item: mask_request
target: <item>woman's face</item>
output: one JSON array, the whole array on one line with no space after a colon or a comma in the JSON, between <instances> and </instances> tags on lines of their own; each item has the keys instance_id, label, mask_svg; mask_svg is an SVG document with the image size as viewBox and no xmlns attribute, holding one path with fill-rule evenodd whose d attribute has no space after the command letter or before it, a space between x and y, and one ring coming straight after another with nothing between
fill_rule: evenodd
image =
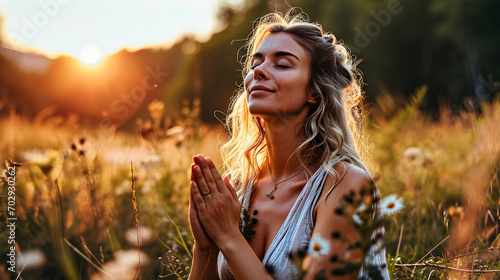
<instances>
[{"instance_id":1,"label":"woman's face","mask_svg":"<svg viewBox=\"0 0 500 280\"><path fill-rule=\"evenodd\" d=\"M305 50L293 39L291 35L282 32L270 35L263 39L257 50L253 55L251 59L251 66L252 70L246 77L244 82L247 95L248 106L249 112L253 115L261 117L264 119L279 116L288 118L298 115L307 116L311 106L309 106L317 101L313 96L309 86L310 74L310 61Z\"/></svg>"}]
</instances>

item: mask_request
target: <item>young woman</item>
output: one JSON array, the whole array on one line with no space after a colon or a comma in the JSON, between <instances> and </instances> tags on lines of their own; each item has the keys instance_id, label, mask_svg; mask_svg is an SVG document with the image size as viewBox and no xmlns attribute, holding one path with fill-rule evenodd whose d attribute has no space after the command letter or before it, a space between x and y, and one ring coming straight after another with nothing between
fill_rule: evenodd
<instances>
[{"instance_id":1,"label":"young woman","mask_svg":"<svg viewBox=\"0 0 500 280\"><path fill-rule=\"evenodd\" d=\"M367 274L366 269L357 267L351 274L335 276L329 272L343 265L333 260L338 256L349 259L369 259L371 263L381 264L382 277L388 279L383 250L372 250L366 256L363 250L349 249L347 244L359 241L361 235L352 225L349 215L339 215L338 209L346 208L344 198L363 192L372 185L370 174L355 149L355 138L360 137L361 105L361 93L355 67L345 47L338 43L333 35L324 33L320 25L308 23L299 16L272 14L262 17L248 44L248 54L244 69L244 86L233 101L227 123L231 139L220 149L226 170L224 180L210 159L197 154L191 167L190 223L195 240L194 255L190 279L294 279L299 272L289 255L307 248L312 237L317 236L323 242L317 244L318 254L305 257L306 279L311 279L324 269L328 278L343 279L364 278ZM251 214L257 209L255 233L248 242L240 231L240 218L242 209Z\"/></svg>"}]
</instances>

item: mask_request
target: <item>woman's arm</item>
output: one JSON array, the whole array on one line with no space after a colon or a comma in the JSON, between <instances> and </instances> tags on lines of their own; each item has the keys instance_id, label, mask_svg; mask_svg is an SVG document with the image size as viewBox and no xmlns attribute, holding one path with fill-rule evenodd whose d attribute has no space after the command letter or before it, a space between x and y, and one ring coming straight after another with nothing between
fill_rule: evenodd
<instances>
[{"instance_id":1,"label":"woman's arm","mask_svg":"<svg viewBox=\"0 0 500 280\"><path fill-rule=\"evenodd\" d=\"M193 260L189 277L190 280L196 280L200 279L207 280L213 280L218 279L217 274L217 259L219 252L219 250L206 234L201 225L197 209L193 199L193 194L191 191L189 202L189 219L191 230L195 240L195 244L193 250ZM194 179L193 169L194 163L191 167L191 184L193 183Z\"/></svg>"},{"instance_id":2,"label":"woman's arm","mask_svg":"<svg viewBox=\"0 0 500 280\"><path fill-rule=\"evenodd\" d=\"M221 242L221 246L220 248L231 270L235 279L242 280L252 280L256 279L269 280L273 279L248 243L241 233L238 237L232 238L225 242Z\"/></svg>"},{"instance_id":3,"label":"woman's arm","mask_svg":"<svg viewBox=\"0 0 500 280\"><path fill-rule=\"evenodd\" d=\"M193 260L190 274L188 280L196 280L200 279L205 280L214 280L218 279L217 274L217 259L219 252L218 250L213 250L205 251L197 249L196 243L193 250Z\"/></svg>"},{"instance_id":4,"label":"woman's arm","mask_svg":"<svg viewBox=\"0 0 500 280\"><path fill-rule=\"evenodd\" d=\"M363 194L372 193L371 191L367 191L371 185L371 181L365 171L353 165L348 164L346 169L344 177L326 198L322 199L327 194L329 189L334 185L333 179L329 176L325 183L322 195L317 206L316 219L311 241L321 236L321 239L317 246L317 254L311 253L306 257L307 271L305 279L313 279L323 269L327 279L356 279L361 265L354 267L351 272L343 275L332 273L333 270L345 268L343 259L353 262L359 262L363 261L365 252L360 248L348 249L349 244L354 244L362 239L360 233L353 225L353 219L351 218L362 200ZM353 197L353 202L347 204L343 202L346 197ZM342 210L342 214L338 213L338 209Z\"/></svg>"},{"instance_id":5,"label":"woman's arm","mask_svg":"<svg viewBox=\"0 0 500 280\"><path fill-rule=\"evenodd\" d=\"M209 237L222 252L233 274L234 278L239 280L250 279L273 279L267 271L262 263L241 233L239 229L239 224L241 207L235 191L226 178L223 180L211 160L200 155L193 158L196 164L193 169L195 178L195 182L191 183L191 190L198 212L200 221L203 228Z\"/></svg>"}]
</instances>

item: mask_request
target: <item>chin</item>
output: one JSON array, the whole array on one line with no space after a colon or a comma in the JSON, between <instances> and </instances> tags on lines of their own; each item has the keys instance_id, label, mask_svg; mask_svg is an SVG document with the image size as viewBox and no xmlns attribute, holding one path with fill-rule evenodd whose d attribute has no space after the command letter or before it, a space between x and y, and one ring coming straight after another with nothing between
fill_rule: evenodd
<instances>
[{"instance_id":1,"label":"chin","mask_svg":"<svg viewBox=\"0 0 500 280\"><path fill-rule=\"evenodd\" d=\"M248 110L252 115L259 116L262 114L268 114L271 112L272 108L270 108L269 104L264 104L264 102L251 102L249 103L248 104Z\"/></svg>"},{"instance_id":2,"label":"chin","mask_svg":"<svg viewBox=\"0 0 500 280\"><path fill-rule=\"evenodd\" d=\"M270 114L269 110L252 109L249 109L249 112L252 116L261 117L269 116Z\"/></svg>"}]
</instances>

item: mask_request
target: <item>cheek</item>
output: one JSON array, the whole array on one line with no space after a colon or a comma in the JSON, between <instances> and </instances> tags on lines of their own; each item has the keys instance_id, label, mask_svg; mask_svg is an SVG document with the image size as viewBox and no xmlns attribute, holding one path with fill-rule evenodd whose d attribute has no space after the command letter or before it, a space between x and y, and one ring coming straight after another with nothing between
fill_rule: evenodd
<instances>
[{"instance_id":1,"label":"cheek","mask_svg":"<svg viewBox=\"0 0 500 280\"><path fill-rule=\"evenodd\" d=\"M287 79L282 81L281 86L282 88L288 90L286 91L296 92L296 96L301 96L301 94L298 94L299 92L305 94L303 95L307 95L309 92L310 87L309 84L309 79L301 75L294 75L296 76L287 77Z\"/></svg>"}]
</instances>

